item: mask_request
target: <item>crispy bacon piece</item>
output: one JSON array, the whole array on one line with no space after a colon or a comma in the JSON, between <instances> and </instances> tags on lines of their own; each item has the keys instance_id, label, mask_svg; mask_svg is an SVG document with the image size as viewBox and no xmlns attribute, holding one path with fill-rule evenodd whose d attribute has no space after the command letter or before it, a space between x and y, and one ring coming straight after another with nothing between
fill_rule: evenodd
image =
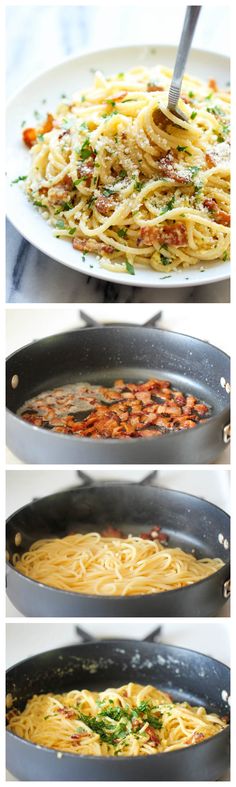
<instances>
[{"instance_id":1,"label":"crispy bacon piece","mask_svg":"<svg viewBox=\"0 0 236 787\"><path fill-rule=\"evenodd\" d=\"M76 236L73 239L72 244L74 249L84 252L85 251L96 254L100 254L103 253L109 255L113 253L114 249L113 247L107 244L103 244L99 242L92 238L86 238L82 239Z\"/></svg>"},{"instance_id":2,"label":"crispy bacon piece","mask_svg":"<svg viewBox=\"0 0 236 787\"><path fill-rule=\"evenodd\" d=\"M127 94L127 91L123 91L123 92L118 93L109 97L108 102L109 102L113 101L118 102L123 100Z\"/></svg>"},{"instance_id":3,"label":"crispy bacon piece","mask_svg":"<svg viewBox=\"0 0 236 787\"><path fill-rule=\"evenodd\" d=\"M160 743L160 739L158 735L156 730L150 725L149 724L145 731L148 735L150 740L156 745L157 745Z\"/></svg>"},{"instance_id":4,"label":"crispy bacon piece","mask_svg":"<svg viewBox=\"0 0 236 787\"><path fill-rule=\"evenodd\" d=\"M112 213L115 208L117 204L115 199L112 196L106 197L103 195L101 195L96 199L95 204L97 210L101 215L108 216Z\"/></svg>"},{"instance_id":5,"label":"crispy bacon piece","mask_svg":"<svg viewBox=\"0 0 236 787\"><path fill-rule=\"evenodd\" d=\"M85 181L88 187L91 183L92 178L94 169L94 163L93 158L89 159L84 162L79 163L77 170L78 179L83 178Z\"/></svg>"},{"instance_id":6,"label":"crispy bacon piece","mask_svg":"<svg viewBox=\"0 0 236 787\"><path fill-rule=\"evenodd\" d=\"M80 741L82 738L86 737L90 737L90 733L85 730L84 731L84 732L75 733L71 735L71 740L75 742L75 743Z\"/></svg>"},{"instance_id":7,"label":"crispy bacon piece","mask_svg":"<svg viewBox=\"0 0 236 787\"><path fill-rule=\"evenodd\" d=\"M188 241L187 234L187 230L184 224L180 222L176 222L175 224L168 224L153 226L142 227L140 233L138 240L138 245L143 246L152 246L155 244L185 247Z\"/></svg>"},{"instance_id":8,"label":"crispy bacon piece","mask_svg":"<svg viewBox=\"0 0 236 787\"><path fill-rule=\"evenodd\" d=\"M63 179L56 185L48 189L48 201L54 205L61 204L68 200L68 196L70 192L73 188L73 182L70 176L65 175Z\"/></svg>"},{"instance_id":9,"label":"crispy bacon piece","mask_svg":"<svg viewBox=\"0 0 236 787\"><path fill-rule=\"evenodd\" d=\"M218 90L218 85L215 79L211 78L212 79L209 79L208 83L208 87L215 92L219 91Z\"/></svg>"},{"instance_id":10,"label":"crispy bacon piece","mask_svg":"<svg viewBox=\"0 0 236 787\"><path fill-rule=\"evenodd\" d=\"M205 737L203 733L200 733L194 732L186 742L187 745L192 745L198 743L202 740L204 740Z\"/></svg>"},{"instance_id":11,"label":"crispy bacon piece","mask_svg":"<svg viewBox=\"0 0 236 787\"><path fill-rule=\"evenodd\" d=\"M205 157L207 165L211 168L221 165L228 164L230 157L230 145L229 141L225 141L227 142L222 142L214 145L213 147L209 147L206 152Z\"/></svg>"},{"instance_id":12,"label":"crispy bacon piece","mask_svg":"<svg viewBox=\"0 0 236 787\"><path fill-rule=\"evenodd\" d=\"M74 401L78 410L78 395L81 395L81 389L70 392L63 396L63 388L52 391L45 395L34 399L27 403L21 414L24 419L35 425L50 428L57 432L73 434L77 437L91 437L95 439L121 439L159 437L164 433L194 428L209 412L208 406L191 394L185 396L179 391L172 390L169 381L158 379L151 379L143 383L126 383L122 380L117 380L113 388L99 387L97 396L95 389L90 391L89 402L93 409L81 420L76 417ZM155 526L150 530L153 538L158 536L159 541L164 543L165 535ZM123 536L119 529L113 528L110 530L106 528L106 534ZM80 240L80 244L85 244L87 240Z\"/></svg>"},{"instance_id":13,"label":"crispy bacon piece","mask_svg":"<svg viewBox=\"0 0 236 787\"><path fill-rule=\"evenodd\" d=\"M161 157L157 163L158 172L163 176L171 179L178 183L188 184L192 184L192 176L191 172L186 169L183 165L181 166L177 164L175 157L172 150L169 150L167 154L163 157Z\"/></svg>"},{"instance_id":14,"label":"crispy bacon piece","mask_svg":"<svg viewBox=\"0 0 236 787\"><path fill-rule=\"evenodd\" d=\"M48 113L45 121L42 126L36 128L30 127L26 128L22 133L23 140L27 147L31 148L37 141L37 137L51 131L53 127L53 116Z\"/></svg>"},{"instance_id":15,"label":"crispy bacon piece","mask_svg":"<svg viewBox=\"0 0 236 787\"><path fill-rule=\"evenodd\" d=\"M37 139L37 136L36 129L32 127L25 128L22 134L23 140L25 144L28 148L31 148L35 143Z\"/></svg>"},{"instance_id":16,"label":"crispy bacon piece","mask_svg":"<svg viewBox=\"0 0 236 787\"><path fill-rule=\"evenodd\" d=\"M71 718L72 719L76 718L76 714L74 710L69 708L59 708L58 707L57 712L60 713L67 718Z\"/></svg>"},{"instance_id":17,"label":"crispy bacon piece","mask_svg":"<svg viewBox=\"0 0 236 787\"><path fill-rule=\"evenodd\" d=\"M123 538L127 538L127 536L119 529L112 526L108 526L100 532L103 537L109 537Z\"/></svg>"},{"instance_id":18,"label":"crispy bacon piece","mask_svg":"<svg viewBox=\"0 0 236 787\"><path fill-rule=\"evenodd\" d=\"M208 198L204 200L204 205L212 215L212 217L218 224L222 224L224 226L230 226L230 214L228 214L224 211L219 208L215 199L211 198Z\"/></svg>"},{"instance_id":19,"label":"crispy bacon piece","mask_svg":"<svg viewBox=\"0 0 236 787\"><path fill-rule=\"evenodd\" d=\"M149 82L147 85L147 92L153 92L160 91L164 91L165 88L163 86L156 84L158 83L153 82Z\"/></svg>"}]
</instances>

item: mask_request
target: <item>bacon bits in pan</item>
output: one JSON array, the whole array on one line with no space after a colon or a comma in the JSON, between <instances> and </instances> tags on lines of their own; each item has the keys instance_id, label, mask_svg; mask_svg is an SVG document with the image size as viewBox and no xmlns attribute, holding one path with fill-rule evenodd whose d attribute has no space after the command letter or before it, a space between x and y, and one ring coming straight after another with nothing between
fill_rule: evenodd
<instances>
[{"instance_id":1,"label":"bacon bits in pan","mask_svg":"<svg viewBox=\"0 0 236 787\"><path fill-rule=\"evenodd\" d=\"M195 428L203 420L210 415L210 408L196 397L174 389L169 381L160 379L151 379L145 382L137 383L126 383L121 378L114 382L113 387L105 387L101 385L92 385L88 383L78 383L64 386L47 391L28 401L18 410L18 414L26 421L36 426L77 437L90 437L94 439L127 439L141 437L157 437L169 432Z\"/></svg>"}]
</instances>

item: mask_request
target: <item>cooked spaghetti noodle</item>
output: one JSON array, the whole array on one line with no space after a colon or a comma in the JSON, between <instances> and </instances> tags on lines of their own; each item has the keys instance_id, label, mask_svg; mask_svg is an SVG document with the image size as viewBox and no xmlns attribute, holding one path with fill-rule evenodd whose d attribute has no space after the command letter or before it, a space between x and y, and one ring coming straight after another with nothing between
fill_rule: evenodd
<instances>
[{"instance_id":1,"label":"cooked spaghetti noodle","mask_svg":"<svg viewBox=\"0 0 236 787\"><path fill-rule=\"evenodd\" d=\"M229 91L221 90L213 79L207 84L186 75L183 81L182 94L179 105L187 117L187 122L175 118L167 109L167 102L171 71L162 66L152 72L139 66L127 72L106 78L100 72L96 73L93 87L77 94L70 101L63 100L54 115L48 115L46 122L38 128L26 128L23 133L24 143L33 148L31 167L26 183L26 190L29 197L53 227L57 237L72 241L74 248L84 254L90 252L97 255L103 267L113 271L135 273L135 265L150 266L159 272L229 258L229 216Z\"/></svg>"},{"instance_id":2,"label":"cooked spaghetti noodle","mask_svg":"<svg viewBox=\"0 0 236 787\"><path fill-rule=\"evenodd\" d=\"M202 707L191 707L187 702L174 703L169 695L149 685L145 686L130 683L119 688L111 688L99 693L86 690L73 690L68 693L55 695L51 694L36 695L29 699L25 708L22 712L12 709L8 715L9 720L8 729L19 736L38 745L79 755L113 756L127 756L150 755L155 753L166 752L196 744L222 731L228 722L214 713L209 713Z\"/></svg>"},{"instance_id":3,"label":"cooked spaghetti noodle","mask_svg":"<svg viewBox=\"0 0 236 787\"><path fill-rule=\"evenodd\" d=\"M67 591L89 594L126 596L168 591L190 585L203 579L220 569L224 564L220 558L207 558L197 559L193 554L189 554L178 548L171 548L158 542L130 535L126 538L104 537L95 532L84 535L76 534L60 538L42 539L32 544L29 550L21 555L15 554L13 561L16 569L29 578L50 586Z\"/></svg>"}]
</instances>

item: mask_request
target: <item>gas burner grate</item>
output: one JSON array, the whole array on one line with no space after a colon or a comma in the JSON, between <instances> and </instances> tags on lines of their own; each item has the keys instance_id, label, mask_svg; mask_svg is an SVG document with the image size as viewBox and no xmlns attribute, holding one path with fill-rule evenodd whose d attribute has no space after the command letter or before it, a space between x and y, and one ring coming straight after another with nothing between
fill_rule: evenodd
<instances>
[{"instance_id":1,"label":"gas burner grate","mask_svg":"<svg viewBox=\"0 0 236 787\"><path fill-rule=\"evenodd\" d=\"M112 485L116 483L119 484L121 483L121 479L118 480L114 479L107 480L107 479L102 480L94 479L88 473L81 470L76 470L76 474L82 482L81 485L84 486L91 486L106 483L106 484L111 483ZM149 473L140 481L131 481L129 483L134 483L137 485L143 486L151 484L156 480L158 475L158 471L154 470ZM122 479L122 483L126 483L123 481ZM128 482L126 478L126 482Z\"/></svg>"},{"instance_id":2,"label":"gas burner grate","mask_svg":"<svg viewBox=\"0 0 236 787\"><path fill-rule=\"evenodd\" d=\"M119 321L117 322L113 321L103 322L95 319L88 314L84 310L80 310L79 313L80 318L84 321L85 325L82 327L96 327L96 328L108 326L121 327L121 326L126 327L146 327L144 328L150 327L155 328L157 323L159 322L162 316L162 311L160 311L155 314L148 320L144 323L140 325L139 323L132 323Z\"/></svg>"}]
</instances>

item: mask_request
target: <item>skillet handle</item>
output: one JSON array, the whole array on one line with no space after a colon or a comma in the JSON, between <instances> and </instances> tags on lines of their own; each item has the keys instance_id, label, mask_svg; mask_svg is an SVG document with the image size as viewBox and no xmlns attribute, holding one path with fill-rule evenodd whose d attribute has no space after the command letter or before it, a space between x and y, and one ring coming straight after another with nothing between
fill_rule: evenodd
<instances>
[{"instance_id":1,"label":"skillet handle","mask_svg":"<svg viewBox=\"0 0 236 787\"><path fill-rule=\"evenodd\" d=\"M83 643L89 642L93 642L95 641L95 637L94 637L89 633L82 628L80 626L76 625L76 632L80 639Z\"/></svg>"},{"instance_id":2,"label":"skillet handle","mask_svg":"<svg viewBox=\"0 0 236 787\"><path fill-rule=\"evenodd\" d=\"M142 641L147 642L155 642L157 638L159 638L160 635L162 630L162 626L158 626L157 628L153 630L150 634L145 637L144 637Z\"/></svg>"}]
</instances>

